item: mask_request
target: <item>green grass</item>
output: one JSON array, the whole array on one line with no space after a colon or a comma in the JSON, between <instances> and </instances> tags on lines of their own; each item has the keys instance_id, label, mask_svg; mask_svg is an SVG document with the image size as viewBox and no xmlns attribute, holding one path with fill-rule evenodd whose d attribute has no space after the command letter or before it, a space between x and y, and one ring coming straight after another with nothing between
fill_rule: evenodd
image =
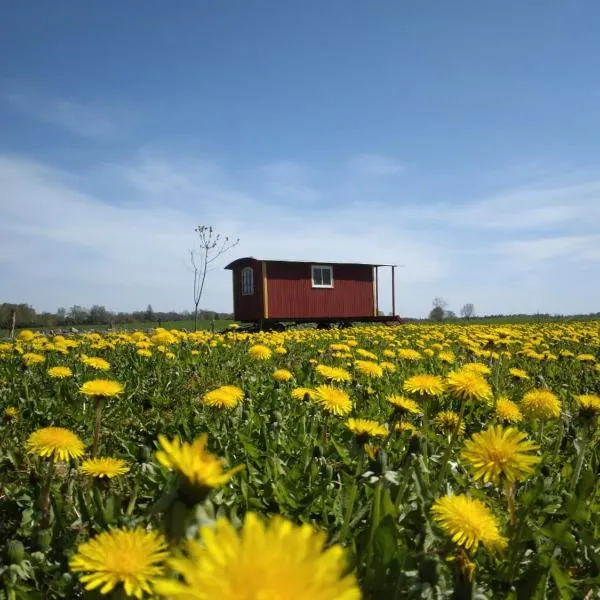
<instances>
[{"instance_id":1,"label":"green grass","mask_svg":"<svg viewBox=\"0 0 600 600\"><path fill-rule=\"evenodd\" d=\"M104 324L90 325L92 324L80 324L82 325L47 327L16 327L16 334L24 329L29 329L33 331L49 331L70 330L72 326L79 331L87 331L91 330L104 331L111 329L110 325ZM145 322L122 323L118 323L114 325L114 330L122 330L126 331L137 330L153 329L159 326L158 322L154 321L143 321ZM198 320L198 330L210 330L213 323L215 331L219 331L224 329L234 321L231 320ZM189 331L194 331L194 319L174 321L166 321L161 323L160 326L166 329L185 329ZM0 329L0 338L4 336L9 336L11 331Z\"/></svg>"}]
</instances>

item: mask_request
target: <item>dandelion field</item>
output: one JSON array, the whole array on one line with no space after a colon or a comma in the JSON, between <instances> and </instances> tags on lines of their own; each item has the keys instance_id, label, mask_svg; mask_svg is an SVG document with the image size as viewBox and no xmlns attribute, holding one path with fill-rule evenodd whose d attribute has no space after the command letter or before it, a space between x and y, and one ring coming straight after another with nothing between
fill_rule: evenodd
<instances>
[{"instance_id":1,"label":"dandelion field","mask_svg":"<svg viewBox=\"0 0 600 600\"><path fill-rule=\"evenodd\" d=\"M529 325L405 325L253 334L165 331L82 334L51 338L24 330L14 342L0 342L0 599L109 598L143 597L219 600L339 600L420 598L590 599L600 597L600 516L598 428L600 409L600 322Z\"/></svg>"}]
</instances>

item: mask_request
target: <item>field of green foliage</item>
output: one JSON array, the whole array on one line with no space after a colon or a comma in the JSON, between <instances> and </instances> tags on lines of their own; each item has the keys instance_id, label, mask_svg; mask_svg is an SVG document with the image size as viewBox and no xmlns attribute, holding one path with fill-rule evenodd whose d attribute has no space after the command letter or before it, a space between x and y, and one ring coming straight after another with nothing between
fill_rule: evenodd
<instances>
[{"instance_id":1,"label":"field of green foliage","mask_svg":"<svg viewBox=\"0 0 600 600\"><path fill-rule=\"evenodd\" d=\"M329 331L305 330L258 334L167 331L94 333L52 337L24 330L14 342L0 343L0 599L109 598L141 597L219 600L340 600L426 598L587 599L600 597L600 515L598 431L600 397L600 322L503 326L421 325L363 327Z\"/></svg>"}]
</instances>

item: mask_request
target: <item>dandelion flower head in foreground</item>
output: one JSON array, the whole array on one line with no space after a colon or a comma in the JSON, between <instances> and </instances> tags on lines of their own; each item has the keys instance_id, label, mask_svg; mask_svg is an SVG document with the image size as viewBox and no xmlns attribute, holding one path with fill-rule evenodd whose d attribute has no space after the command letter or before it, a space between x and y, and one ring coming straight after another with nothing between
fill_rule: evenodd
<instances>
[{"instance_id":1,"label":"dandelion flower head in foreground","mask_svg":"<svg viewBox=\"0 0 600 600\"><path fill-rule=\"evenodd\" d=\"M106 371L110 370L110 363L104 359L99 357L93 357L83 356L81 360L85 365L97 370Z\"/></svg>"},{"instance_id":2,"label":"dandelion flower head in foreground","mask_svg":"<svg viewBox=\"0 0 600 600\"><path fill-rule=\"evenodd\" d=\"M26 366L28 367L45 362L46 359L44 355L36 353L29 352L22 355L22 359Z\"/></svg>"},{"instance_id":3,"label":"dandelion flower head in foreground","mask_svg":"<svg viewBox=\"0 0 600 600\"><path fill-rule=\"evenodd\" d=\"M491 481L496 484L503 478L510 482L514 482L533 472L533 467L539 463L541 458L533 453L539 448L537 444L528 440L524 433L510 427L505 429L501 425L497 425L475 434L466 442L461 456L469 462L474 472L475 479L481 479L486 483Z\"/></svg>"},{"instance_id":4,"label":"dandelion flower head in foreground","mask_svg":"<svg viewBox=\"0 0 600 600\"><path fill-rule=\"evenodd\" d=\"M557 396L547 389L535 389L525 393L521 401L521 410L524 415L531 419L544 419L559 418L561 410L561 404Z\"/></svg>"},{"instance_id":5,"label":"dandelion flower head in foreground","mask_svg":"<svg viewBox=\"0 0 600 600\"><path fill-rule=\"evenodd\" d=\"M447 375L446 382L446 386L450 395L461 400L479 400L490 401L492 398L492 391L489 383L485 380L481 374L476 371L467 369L452 372Z\"/></svg>"},{"instance_id":6,"label":"dandelion flower head in foreground","mask_svg":"<svg viewBox=\"0 0 600 600\"><path fill-rule=\"evenodd\" d=\"M498 523L496 519L483 502L465 495L446 495L435 501L432 508L434 519L445 532L451 536L453 542L460 546L464 546L468 550L475 552L480 543L492 550L505 548L507 541L500 533Z\"/></svg>"},{"instance_id":7,"label":"dandelion flower head in foreground","mask_svg":"<svg viewBox=\"0 0 600 600\"><path fill-rule=\"evenodd\" d=\"M445 433L452 433L458 428L457 434L460 435L464 434L465 430L465 425L464 420L461 419L459 414L453 411L441 411L434 417L434 427L439 431Z\"/></svg>"},{"instance_id":8,"label":"dandelion flower head in foreground","mask_svg":"<svg viewBox=\"0 0 600 600\"><path fill-rule=\"evenodd\" d=\"M321 385L316 388L315 393L315 402L317 403L325 410L336 415L341 416L348 414L352 408L352 402L348 394L343 390L335 388L331 386Z\"/></svg>"},{"instance_id":9,"label":"dandelion flower head in foreground","mask_svg":"<svg viewBox=\"0 0 600 600\"><path fill-rule=\"evenodd\" d=\"M383 376L383 370L380 365L373 361L361 360L357 360L355 363L355 367L357 371L368 377L379 378Z\"/></svg>"},{"instance_id":10,"label":"dandelion flower head in foreground","mask_svg":"<svg viewBox=\"0 0 600 600\"><path fill-rule=\"evenodd\" d=\"M529 376L526 371L516 368L510 368L509 371L510 375L516 379L525 380L529 379Z\"/></svg>"},{"instance_id":11,"label":"dandelion flower head in foreground","mask_svg":"<svg viewBox=\"0 0 600 600\"><path fill-rule=\"evenodd\" d=\"M291 397L297 400L303 400L308 397L308 399L315 399L315 391L313 388L299 387L291 390Z\"/></svg>"},{"instance_id":12,"label":"dandelion flower head in foreground","mask_svg":"<svg viewBox=\"0 0 600 600\"><path fill-rule=\"evenodd\" d=\"M413 375L404 381L404 391L422 396L440 396L444 390L444 381L438 376L427 374Z\"/></svg>"},{"instance_id":13,"label":"dandelion flower head in foreground","mask_svg":"<svg viewBox=\"0 0 600 600\"><path fill-rule=\"evenodd\" d=\"M346 422L346 428L358 437L385 437L389 433L386 427L375 420L350 418Z\"/></svg>"},{"instance_id":14,"label":"dandelion flower head in foreground","mask_svg":"<svg viewBox=\"0 0 600 600\"><path fill-rule=\"evenodd\" d=\"M99 457L97 458L87 459L80 465L80 471L85 474L92 477L102 478L103 477L110 478L127 473L130 469L129 468L124 460L110 457Z\"/></svg>"},{"instance_id":15,"label":"dandelion flower head in foreground","mask_svg":"<svg viewBox=\"0 0 600 600\"><path fill-rule=\"evenodd\" d=\"M397 353L398 358L405 360L414 361L419 361L424 357L419 352L413 349L407 348L400 348Z\"/></svg>"},{"instance_id":16,"label":"dandelion flower head in foreground","mask_svg":"<svg viewBox=\"0 0 600 600\"><path fill-rule=\"evenodd\" d=\"M507 421L513 423L518 423L524 418L517 404L505 397L501 397L496 400L495 413L497 418L503 421Z\"/></svg>"},{"instance_id":17,"label":"dandelion flower head in foreground","mask_svg":"<svg viewBox=\"0 0 600 600\"><path fill-rule=\"evenodd\" d=\"M273 374L273 377L276 381L281 383L289 381L293 378L293 375L289 370L285 369L276 369Z\"/></svg>"},{"instance_id":18,"label":"dandelion flower head in foreground","mask_svg":"<svg viewBox=\"0 0 600 600\"><path fill-rule=\"evenodd\" d=\"M402 413L420 414L421 410L418 404L414 401L403 396L396 394L391 394L386 397L386 400L394 407L397 412Z\"/></svg>"},{"instance_id":19,"label":"dandelion flower head in foreground","mask_svg":"<svg viewBox=\"0 0 600 600\"><path fill-rule=\"evenodd\" d=\"M61 461L65 461L82 456L84 452L84 444L75 433L68 429L60 427L47 427L35 431L29 437L26 443L26 447L29 452L37 454L42 457L51 458L54 462Z\"/></svg>"},{"instance_id":20,"label":"dandelion flower head in foreground","mask_svg":"<svg viewBox=\"0 0 600 600\"><path fill-rule=\"evenodd\" d=\"M206 449L208 438L207 434L203 434L191 443L182 443L176 438L172 441L168 441L164 436L159 435L160 450L156 452L156 458L160 464L179 473L192 487L209 488L219 487L226 484L236 473L243 469L243 464L225 472L220 458Z\"/></svg>"},{"instance_id":21,"label":"dandelion flower head in foreground","mask_svg":"<svg viewBox=\"0 0 600 600\"><path fill-rule=\"evenodd\" d=\"M208 392L203 397L202 402L209 406L228 409L234 408L244 397L244 393L239 387L230 385L225 385Z\"/></svg>"},{"instance_id":22,"label":"dandelion flower head in foreground","mask_svg":"<svg viewBox=\"0 0 600 600\"><path fill-rule=\"evenodd\" d=\"M152 594L152 583L163 574L163 562L167 556L167 544L160 534L138 528L130 530L114 530L106 531L81 544L70 560L69 567L72 572L87 573L79 577L86 590L100 589L100 594L108 594L121 583L126 595L142 599L143 593Z\"/></svg>"},{"instance_id":23,"label":"dandelion flower head in foreground","mask_svg":"<svg viewBox=\"0 0 600 600\"><path fill-rule=\"evenodd\" d=\"M327 366L327 365L318 364L315 368L316 372L321 376L326 379L337 382L343 382L350 381L352 378L349 372L343 368Z\"/></svg>"},{"instance_id":24,"label":"dandelion flower head in foreground","mask_svg":"<svg viewBox=\"0 0 600 600\"><path fill-rule=\"evenodd\" d=\"M51 378L58 379L62 379L67 378L72 376L72 370L68 367L60 366L56 366L48 369L48 374Z\"/></svg>"},{"instance_id":25,"label":"dandelion flower head in foreground","mask_svg":"<svg viewBox=\"0 0 600 600\"><path fill-rule=\"evenodd\" d=\"M325 549L326 534L314 531L308 524L297 526L277 515L265 524L255 513L248 513L240 531L236 531L226 519L218 519L214 527L205 526L200 529L201 540L188 540L186 547L187 552L168 561L170 566L183 577L181 581L163 579L154 584L157 593L174 600L238 600L242 599L287 600L360 600L360 590L353 575L344 575L346 565L343 548L337 544Z\"/></svg>"},{"instance_id":26,"label":"dandelion flower head in foreground","mask_svg":"<svg viewBox=\"0 0 600 600\"><path fill-rule=\"evenodd\" d=\"M272 357L272 352L270 348L261 344L257 344L250 347L248 351L249 356L255 359L260 360L266 360Z\"/></svg>"},{"instance_id":27,"label":"dandelion flower head in foreground","mask_svg":"<svg viewBox=\"0 0 600 600\"><path fill-rule=\"evenodd\" d=\"M4 413L7 418L11 419L15 419L18 415L19 411L17 407L12 406L8 406L10 407L5 408Z\"/></svg>"},{"instance_id":28,"label":"dandelion flower head in foreground","mask_svg":"<svg viewBox=\"0 0 600 600\"><path fill-rule=\"evenodd\" d=\"M103 379L97 379L89 381L82 384L79 390L82 394L90 396L109 397L114 397L119 395L123 392L124 386L120 383L116 381Z\"/></svg>"},{"instance_id":29,"label":"dandelion flower head in foreground","mask_svg":"<svg viewBox=\"0 0 600 600\"><path fill-rule=\"evenodd\" d=\"M575 399L579 408L581 412L589 416L594 416L600 413L600 396L593 394L587 394L575 396Z\"/></svg>"}]
</instances>

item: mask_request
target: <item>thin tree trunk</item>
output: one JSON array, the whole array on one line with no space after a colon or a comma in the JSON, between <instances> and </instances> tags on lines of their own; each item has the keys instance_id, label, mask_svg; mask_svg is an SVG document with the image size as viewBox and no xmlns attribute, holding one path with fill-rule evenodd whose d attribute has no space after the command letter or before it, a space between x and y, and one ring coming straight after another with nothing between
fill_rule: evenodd
<instances>
[{"instance_id":1,"label":"thin tree trunk","mask_svg":"<svg viewBox=\"0 0 600 600\"><path fill-rule=\"evenodd\" d=\"M14 339L16 323L16 310L12 309L11 320L11 329L10 336L11 340Z\"/></svg>"}]
</instances>

